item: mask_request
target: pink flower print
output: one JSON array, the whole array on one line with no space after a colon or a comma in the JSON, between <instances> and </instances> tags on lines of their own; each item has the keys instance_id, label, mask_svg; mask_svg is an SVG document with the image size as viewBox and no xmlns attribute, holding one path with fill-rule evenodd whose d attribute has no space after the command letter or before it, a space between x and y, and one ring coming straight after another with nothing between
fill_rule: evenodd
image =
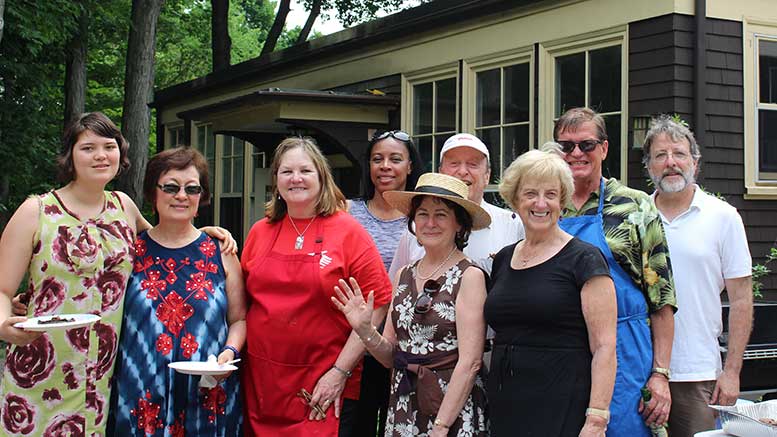
<instances>
[{"instance_id":1,"label":"pink flower print","mask_svg":"<svg viewBox=\"0 0 777 437\"><path fill-rule=\"evenodd\" d=\"M146 241L141 238L137 238L134 242L135 254L136 257L144 257L146 254L147 250L147 246Z\"/></svg>"},{"instance_id":2,"label":"pink flower print","mask_svg":"<svg viewBox=\"0 0 777 437\"><path fill-rule=\"evenodd\" d=\"M178 278L175 272L174 271L170 271L166 277L166 281L171 284L172 284L176 282Z\"/></svg>"},{"instance_id":3,"label":"pink flower print","mask_svg":"<svg viewBox=\"0 0 777 437\"><path fill-rule=\"evenodd\" d=\"M141 289L147 291L146 298L153 300L157 300L161 292L165 291L167 283L163 280L160 280L161 272L157 270L153 270L147 272L148 278L141 280L140 285Z\"/></svg>"},{"instance_id":4,"label":"pink flower print","mask_svg":"<svg viewBox=\"0 0 777 437\"><path fill-rule=\"evenodd\" d=\"M85 437L85 420L84 416L77 414L68 415L61 413L54 417L44 431L43 435L47 437Z\"/></svg>"},{"instance_id":5,"label":"pink flower print","mask_svg":"<svg viewBox=\"0 0 777 437\"><path fill-rule=\"evenodd\" d=\"M105 405L105 398L99 393L94 389L87 391L86 396L86 408L96 411L96 415L94 425L96 426L102 422L104 417L103 413Z\"/></svg>"},{"instance_id":6,"label":"pink flower print","mask_svg":"<svg viewBox=\"0 0 777 437\"><path fill-rule=\"evenodd\" d=\"M37 241L33 247L32 255L36 255L41 252L40 251L42 247L42 243L39 239L39 241Z\"/></svg>"},{"instance_id":7,"label":"pink flower print","mask_svg":"<svg viewBox=\"0 0 777 437\"><path fill-rule=\"evenodd\" d=\"M110 325L99 322L96 322L92 328L95 332L98 338L98 353L96 367L96 380L102 379L105 374L112 370L116 356L117 348L117 335L113 327Z\"/></svg>"},{"instance_id":8,"label":"pink flower print","mask_svg":"<svg viewBox=\"0 0 777 437\"><path fill-rule=\"evenodd\" d=\"M135 273L139 272L144 271L148 269L153 266L154 262L150 256L146 258L136 258L133 268Z\"/></svg>"},{"instance_id":9,"label":"pink flower print","mask_svg":"<svg viewBox=\"0 0 777 437\"><path fill-rule=\"evenodd\" d=\"M157 318L167 327L167 329L177 337L184 325L184 322L193 315L194 311L193 307L185 302L177 293L171 292L166 298L164 302L160 303L156 311Z\"/></svg>"},{"instance_id":10,"label":"pink flower print","mask_svg":"<svg viewBox=\"0 0 777 437\"><path fill-rule=\"evenodd\" d=\"M197 350L199 346L195 338L191 333L187 333L182 339L180 345L183 352L183 356L189 360Z\"/></svg>"},{"instance_id":11,"label":"pink flower print","mask_svg":"<svg viewBox=\"0 0 777 437\"><path fill-rule=\"evenodd\" d=\"M156 343L156 350L164 355L169 354L173 347L173 343L172 339L168 334L163 333L158 336Z\"/></svg>"},{"instance_id":12,"label":"pink flower print","mask_svg":"<svg viewBox=\"0 0 777 437\"><path fill-rule=\"evenodd\" d=\"M145 397L147 399L139 398L137 407L130 410L130 414L137 418L138 428L143 430L146 435L153 435L157 429L163 428L163 424L159 417L161 406L150 401L151 395L149 391L147 391Z\"/></svg>"},{"instance_id":13,"label":"pink flower print","mask_svg":"<svg viewBox=\"0 0 777 437\"><path fill-rule=\"evenodd\" d=\"M56 205L48 205L44 206L44 214L47 215L51 216L58 215L62 215L62 212L60 208Z\"/></svg>"},{"instance_id":14,"label":"pink flower print","mask_svg":"<svg viewBox=\"0 0 777 437\"><path fill-rule=\"evenodd\" d=\"M208 418L210 423L214 423L217 415L222 415L225 411L224 405L226 401L226 396L224 388L220 385L217 385L210 389L200 388L200 392L202 396L202 408L209 412Z\"/></svg>"},{"instance_id":15,"label":"pink flower print","mask_svg":"<svg viewBox=\"0 0 777 437\"><path fill-rule=\"evenodd\" d=\"M171 437L185 437L185 427L184 429L185 418L184 411L181 411L178 417L172 425L168 426L168 431Z\"/></svg>"},{"instance_id":16,"label":"pink flower print","mask_svg":"<svg viewBox=\"0 0 777 437\"><path fill-rule=\"evenodd\" d=\"M52 314L64 303L65 297L65 285L53 277L48 277L42 281L40 291L35 296L33 300L34 315L37 316Z\"/></svg>"},{"instance_id":17,"label":"pink flower print","mask_svg":"<svg viewBox=\"0 0 777 437\"><path fill-rule=\"evenodd\" d=\"M2 417L4 428L11 433L26 435L31 433L35 427L35 421L36 409L27 399L9 392L4 399L2 409L3 412Z\"/></svg>"},{"instance_id":18,"label":"pink flower print","mask_svg":"<svg viewBox=\"0 0 777 437\"><path fill-rule=\"evenodd\" d=\"M73 239L69 239L66 243L67 250L70 261L74 268L79 272L85 273L95 272L99 266L98 255L101 249L101 245L97 243L89 231L89 226L81 226L76 228L79 232L78 238Z\"/></svg>"},{"instance_id":19,"label":"pink flower print","mask_svg":"<svg viewBox=\"0 0 777 437\"><path fill-rule=\"evenodd\" d=\"M54 388L50 389L45 389L42 395L42 400L47 401L55 401L62 400L62 396L57 388Z\"/></svg>"},{"instance_id":20,"label":"pink flower print","mask_svg":"<svg viewBox=\"0 0 777 437\"><path fill-rule=\"evenodd\" d=\"M16 383L20 387L28 389L45 380L51 375L56 363L55 351L53 345L49 340L47 335L44 334L32 342L26 345L13 348L7 359L6 367L9 372Z\"/></svg>"},{"instance_id":21,"label":"pink flower print","mask_svg":"<svg viewBox=\"0 0 777 437\"><path fill-rule=\"evenodd\" d=\"M89 327L81 327L79 328L70 329L66 331L65 335L69 343L78 351L85 353L88 351L89 341Z\"/></svg>"},{"instance_id":22,"label":"pink flower print","mask_svg":"<svg viewBox=\"0 0 777 437\"><path fill-rule=\"evenodd\" d=\"M126 288L127 278L121 273L117 271L103 271L97 279L97 287L102 297L101 312L115 311L123 302L124 293Z\"/></svg>"},{"instance_id":23,"label":"pink flower print","mask_svg":"<svg viewBox=\"0 0 777 437\"><path fill-rule=\"evenodd\" d=\"M73 364L69 362L64 362L61 367L63 372L65 376L64 381L69 390L73 390L77 389L80 385L79 378L76 374Z\"/></svg>"},{"instance_id":24,"label":"pink flower print","mask_svg":"<svg viewBox=\"0 0 777 437\"><path fill-rule=\"evenodd\" d=\"M216 251L216 246L214 242L208 237L200 243L199 248L204 255L209 258L214 256Z\"/></svg>"},{"instance_id":25,"label":"pink flower print","mask_svg":"<svg viewBox=\"0 0 777 437\"><path fill-rule=\"evenodd\" d=\"M191 279L186 281L186 291L190 292L194 292L194 299L207 300L208 296L205 292L206 290L212 294L213 294L213 284L211 280L207 279L204 272L198 272L190 276Z\"/></svg>"},{"instance_id":26,"label":"pink flower print","mask_svg":"<svg viewBox=\"0 0 777 437\"><path fill-rule=\"evenodd\" d=\"M106 200L106 210L116 210L117 208L113 201L112 200L108 200L107 202Z\"/></svg>"},{"instance_id":27,"label":"pink flower print","mask_svg":"<svg viewBox=\"0 0 777 437\"><path fill-rule=\"evenodd\" d=\"M203 272L212 273L214 274L218 273L218 267L215 263L209 262L207 263L203 260L197 260L194 264L197 269L198 270Z\"/></svg>"}]
</instances>

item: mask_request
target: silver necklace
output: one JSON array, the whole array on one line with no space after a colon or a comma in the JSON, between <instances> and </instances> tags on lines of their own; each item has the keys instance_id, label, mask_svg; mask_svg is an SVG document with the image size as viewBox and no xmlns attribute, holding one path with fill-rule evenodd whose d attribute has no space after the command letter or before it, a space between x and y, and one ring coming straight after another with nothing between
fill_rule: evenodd
<instances>
[{"instance_id":1,"label":"silver necklace","mask_svg":"<svg viewBox=\"0 0 777 437\"><path fill-rule=\"evenodd\" d=\"M455 245L448 255L435 269L431 274L425 276L421 274L420 269L421 271L421 261L416 268L416 275L419 279L423 280L427 280L436 274L450 259L456 250Z\"/></svg>"},{"instance_id":2,"label":"silver necklace","mask_svg":"<svg viewBox=\"0 0 777 437\"><path fill-rule=\"evenodd\" d=\"M304 235L315 220L318 216L316 215L308 224L302 232L299 231L291 216L287 214L290 222L294 229L297 234L294 247L295 250L301 250L303 246L304 242Z\"/></svg>"}]
</instances>

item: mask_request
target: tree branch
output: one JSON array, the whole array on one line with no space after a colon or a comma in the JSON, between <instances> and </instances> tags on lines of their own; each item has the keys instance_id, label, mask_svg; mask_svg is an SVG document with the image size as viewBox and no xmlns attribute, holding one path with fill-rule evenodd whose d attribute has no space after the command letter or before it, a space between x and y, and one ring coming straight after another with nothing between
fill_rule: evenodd
<instances>
[{"instance_id":1,"label":"tree branch","mask_svg":"<svg viewBox=\"0 0 777 437\"><path fill-rule=\"evenodd\" d=\"M231 39L229 33L228 19L229 7L229 0L211 0L212 9L211 22L212 36L211 40L212 50L212 71L218 71L229 67L231 63Z\"/></svg>"},{"instance_id":2,"label":"tree branch","mask_svg":"<svg viewBox=\"0 0 777 437\"><path fill-rule=\"evenodd\" d=\"M89 15L85 7L78 18L78 28L66 46L65 97L65 104L63 120L65 126L72 120L85 111L85 100L87 80L87 53L88 37Z\"/></svg>"},{"instance_id":3,"label":"tree branch","mask_svg":"<svg viewBox=\"0 0 777 437\"><path fill-rule=\"evenodd\" d=\"M321 11L322 0L314 0L312 4L310 12L305 24L302 29L295 44L299 44L305 42L308 38L312 30L314 24Z\"/></svg>"},{"instance_id":4,"label":"tree branch","mask_svg":"<svg viewBox=\"0 0 777 437\"><path fill-rule=\"evenodd\" d=\"M290 11L290 0L280 0L279 8L272 26L264 43L260 56L270 53L275 49L278 40L283 31L288 14Z\"/></svg>"}]
</instances>

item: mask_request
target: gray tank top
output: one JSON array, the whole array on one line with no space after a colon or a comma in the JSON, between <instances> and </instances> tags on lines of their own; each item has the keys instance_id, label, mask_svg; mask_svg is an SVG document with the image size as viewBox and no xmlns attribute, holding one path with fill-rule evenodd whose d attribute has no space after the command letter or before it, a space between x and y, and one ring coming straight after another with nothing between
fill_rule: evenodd
<instances>
[{"instance_id":1,"label":"gray tank top","mask_svg":"<svg viewBox=\"0 0 777 437\"><path fill-rule=\"evenodd\" d=\"M385 267L386 271L388 271L399 242L400 237L407 226L407 218L403 217L391 220L382 220L376 217L368 210L367 205L364 200L360 199L351 200L350 213L367 231L372 237L377 247Z\"/></svg>"}]
</instances>

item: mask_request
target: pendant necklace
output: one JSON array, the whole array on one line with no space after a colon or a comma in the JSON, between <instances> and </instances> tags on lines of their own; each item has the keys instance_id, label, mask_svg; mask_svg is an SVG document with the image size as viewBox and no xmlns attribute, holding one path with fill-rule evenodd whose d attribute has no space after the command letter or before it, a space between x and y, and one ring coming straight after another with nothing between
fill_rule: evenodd
<instances>
[{"instance_id":1,"label":"pendant necklace","mask_svg":"<svg viewBox=\"0 0 777 437\"><path fill-rule=\"evenodd\" d=\"M420 261L416 268L416 277L422 280L426 280L430 278L436 274L450 259L456 250L457 248L455 245L448 255L435 269L431 274L425 276L420 273Z\"/></svg>"},{"instance_id":2,"label":"pendant necklace","mask_svg":"<svg viewBox=\"0 0 777 437\"><path fill-rule=\"evenodd\" d=\"M304 242L304 235L315 220L318 216L314 216L312 220L308 224L302 232L299 231L293 220L290 215L287 214L290 222L294 229L297 234L294 247L295 250L301 250L303 246Z\"/></svg>"}]
</instances>

